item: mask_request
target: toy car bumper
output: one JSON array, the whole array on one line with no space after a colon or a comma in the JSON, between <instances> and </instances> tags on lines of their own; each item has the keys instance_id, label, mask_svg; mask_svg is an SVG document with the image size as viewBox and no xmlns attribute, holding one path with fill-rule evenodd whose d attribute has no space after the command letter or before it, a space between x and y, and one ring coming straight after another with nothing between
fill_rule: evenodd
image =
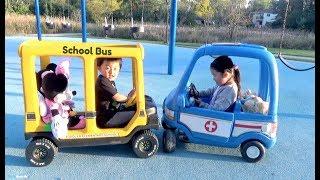
<instances>
[{"instance_id":1,"label":"toy car bumper","mask_svg":"<svg viewBox=\"0 0 320 180\"><path fill-rule=\"evenodd\" d=\"M164 113L161 119L162 126L165 126L171 128L176 128L177 126L176 120L172 120L167 117L166 116Z\"/></svg>"}]
</instances>

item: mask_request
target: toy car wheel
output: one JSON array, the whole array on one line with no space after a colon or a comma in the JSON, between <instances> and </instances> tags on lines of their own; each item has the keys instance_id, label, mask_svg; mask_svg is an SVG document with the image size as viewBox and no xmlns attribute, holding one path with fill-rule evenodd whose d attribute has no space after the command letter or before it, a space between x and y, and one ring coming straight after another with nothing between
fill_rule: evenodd
<instances>
[{"instance_id":1,"label":"toy car wheel","mask_svg":"<svg viewBox=\"0 0 320 180\"><path fill-rule=\"evenodd\" d=\"M184 143L190 143L190 141L184 132L180 132L179 130L177 137L179 138L177 139Z\"/></svg>"},{"instance_id":2,"label":"toy car wheel","mask_svg":"<svg viewBox=\"0 0 320 180\"><path fill-rule=\"evenodd\" d=\"M132 141L132 146L133 150L138 157L143 158L147 158L152 156L157 152L159 145L159 144L158 140L156 136L153 132L149 130L146 130L136 136L134 138Z\"/></svg>"},{"instance_id":3,"label":"toy car wheel","mask_svg":"<svg viewBox=\"0 0 320 180\"><path fill-rule=\"evenodd\" d=\"M175 131L173 130L168 129L163 132L163 148L164 152L170 153L171 152L175 151L176 147L176 138Z\"/></svg>"},{"instance_id":4,"label":"toy car wheel","mask_svg":"<svg viewBox=\"0 0 320 180\"><path fill-rule=\"evenodd\" d=\"M251 162L257 162L262 159L265 153L265 147L258 141L248 141L250 142L246 142L240 146L240 149L242 156L246 161Z\"/></svg>"},{"instance_id":5,"label":"toy car wheel","mask_svg":"<svg viewBox=\"0 0 320 180\"><path fill-rule=\"evenodd\" d=\"M25 153L27 161L30 162L32 166L38 166L36 167L45 166L51 163L55 155L58 151L57 147L49 140L45 138L40 138L42 139L35 139L30 142L26 149Z\"/></svg>"}]
</instances>

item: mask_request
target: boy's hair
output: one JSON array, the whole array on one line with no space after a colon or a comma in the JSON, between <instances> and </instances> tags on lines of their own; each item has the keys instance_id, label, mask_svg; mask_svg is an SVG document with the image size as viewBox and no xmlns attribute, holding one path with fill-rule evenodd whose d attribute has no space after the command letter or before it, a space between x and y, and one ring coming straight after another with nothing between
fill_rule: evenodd
<instances>
[{"instance_id":1,"label":"boy's hair","mask_svg":"<svg viewBox=\"0 0 320 180\"><path fill-rule=\"evenodd\" d=\"M105 61L110 61L108 62L114 61L118 61L120 66L120 70L122 66L122 58L110 58L100 57L102 58L97 58L97 66L100 67L103 63Z\"/></svg>"},{"instance_id":2,"label":"boy's hair","mask_svg":"<svg viewBox=\"0 0 320 180\"><path fill-rule=\"evenodd\" d=\"M239 68L235 68L236 66L228 56L222 55L224 56L220 56L215 59L214 60L210 65L210 68L214 69L219 72L222 73L226 72L226 71L231 73L233 70L234 74L234 80L236 83L238 87L237 97L241 96L240 95L241 90L240 77L240 73Z\"/></svg>"}]
</instances>

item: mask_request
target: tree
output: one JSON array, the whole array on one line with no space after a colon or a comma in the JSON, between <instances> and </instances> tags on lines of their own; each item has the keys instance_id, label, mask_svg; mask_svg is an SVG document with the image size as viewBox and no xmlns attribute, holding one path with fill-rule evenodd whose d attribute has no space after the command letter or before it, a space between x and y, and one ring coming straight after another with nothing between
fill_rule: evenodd
<instances>
[{"instance_id":1,"label":"tree","mask_svg":"<svg viewBox=\"0 0 320 180\"><path fill-rule=\"evenodd\" d=\"M14 12L18 14L28 14L33 13L29 10L29 6L30 6L32 2L31 2L27 0L6 0L5 2L6 12Z\"/></svg>"},{"instance_id":2,"label":"tree","mask_svg":"<svg viewBox=\"0 0 320 180\"><path fill-rule=\"evenodd\" d=\"M230 1L231 0L212 0L211 3L212 4L214 9L215 9L215 14L214 18L213 18L216 25L218 25L222 26L226 24L226 14L227 16L226 12L228 5L229 7Z\"/></svg>"},{"instance_id":3,"label":"tree","mask_svg":"<svg viewBox=\"0 0 320 180\"><path fill-rule=\"evenodd\" d=\"M271 7L272 11L277 14L276 21L271 24L273 28L278 28L282 27L283 20L285 15L286 4L287 4L285 0L279 0L277 1L273 1Z\"/></svg>"},{"instance_id":4,"label":"tree","mask_svg":"<svg viewBox=\"0 0 320 180\"><path fill-rule=\"evenodd\" d=\"M196 9L196 1L194 0L180 0L180 2L178 4L178 19L179 25L185 25L185 24L189 25L194 23L194 19L196 18L195 7Z\"/></svg>"},{"instance_id":5,"label":"tree","mask_svg":"<svg viewBox=\"0 0 320 180\"><path fill-rule=\"evenodd\" d=\"M314 0L291 0L289 4L288 22L287 26L289 27L287 28L297 29L314 30L314 23L315 11Z\"/></svg>"},{"instance_id":6,"label":"tree","mask_svg":"<svg viewBox=\"0 0 320 180\"><path fill-rule=\"evenodd\" d=\"M214 16L214 9L211 4L211 1L209 0L201 0L199 1L198 1L195 7L195 11L196 15L205 20L205 27L206 25L209 21L212 21L212 19Z\"/></svg>"},{"instance_id":7,"label":"tree","mask_svg":"<svg viewBox=\"0 0 320 180\"><path fill-rule=\"evenodd\" d=\"M169 3L170 5L170 0L167 0L169 2L166 2L166 0L151 0L145 0L145 4L144 17L145 20L155 22L165 22L166 20L166 10L168 6Z\"/></svg>"},{"instance_id":8,"label":"tree","mask_svg":"<svg viewBox=\"0 0 320 180\"><path fill-rule=\"evenodd\" d=\"M248 9L249 8L251 12L262 11L260 10L265 10L271 7L272 3L272 0L250 0L249 3Z\"/></svg>"},{"instance_id":9,"label":"tree","mask_svg":"<svg viewBox=\"0 0 320 180\"><path fill-rule=\"evenodd\" d=\"M106 8L106 12L107 16L111 16L109 15L116 11L119 10L122 3L122 0L108 0L107 3Z\"/></svg>"},{"instance_id":10,"label":"tree","mask_svg":"<svg viewBox=\"0 0 320 180\"><path fill-rule=\"evenodd\" d=\"M87 7L89 18L89 20L91 20L97 23L104 21L104 17L107 16L111 15L111 13L119 9L122 3L122 0L90 0L92 1L87 1Z\"/></svg>"},{"instance_id":11,"label":"tree","mask_svg":"<svg viewBox=\"0 0 320 180\"><path fill-rule=\"evenodd\" d=\"M228 26L229 32L229 37L230 39L234 39L236 31L238 26L243 25L244 25L248 22L248 18L245 13L246 11L245 7L246 3L246 0L232 0L230 1L229 1L228 5L226 8L225 15L226 15L224 20Z\"/></svg>"},{"instance_id":12,"label":"tree","mask_svg":"<svg viewBox=\"0 0 320 180\"><path fill-rule=\"evenodd\" d=\"M315 0L310 0L306 2L306 7L304 13L305 20L304 25L305 29L306 29L310 30L314 32L315 28Z\"/></svg>"},{"instance_id":13,"label":"tree","mask_svg":"<svg viewBox=\"0 0 320 180\"><path fill-rule=\"evenodd\" d=\"M151 21L165 21L165 3L167 3L163 0L144 0L144 7L145 5L144 12L144 20ZM130 19L131 15L131 0L123 0L119 10L115 12L115 18L120 19L126 20ZM142 0L132 0L132 2L133 16L134 20L139 19L141 19L142 13Z\"/></svg>"},{"instance_id":14,"label":"tree","mask_svg":"<svg viewBox=\"0 0 320 180\"><path fill-rule=\"evenodd\" d=\"M245 5L246 5L246 0L212 0L212 4L213 4L216 11L215 19L215 23L220 26L225 26L225 24L228 28L229 39L234 39L237 29L238 26L247 24L249 20L247 12Z\"/></svg>"},{"instance_id":15,"label":"tree","mask_svg":"<svg viewBox=\"0 0 320 180\"><path fill-rule=\"evenodd\" d=\"M315 23L315 1L313 0L290 0L289 3L289 7L287 19L286 27L292 29L301 29L305 30L314 31ZM285 0L280 0L278 1L274 1L272 5L272 9L278 14L277 19L272 25L274 27L281 27L283 22L285 10L287 3Z\"/></svg>"},{"instance_id":16,"label":"tree","mask_svg":"<svg viewBox=\"0 0 320 180\"><path fill-rule=\"evenodd\" d=\"M302 21L303 16L300 15L303 15L304 4L304 0L290 0L289 3L289 7L287 21L287 27L290 28L296 29L304 23L300 23L301 19ZM299 17L300 16L302 17Z\"/></svg>"}]
</instances>

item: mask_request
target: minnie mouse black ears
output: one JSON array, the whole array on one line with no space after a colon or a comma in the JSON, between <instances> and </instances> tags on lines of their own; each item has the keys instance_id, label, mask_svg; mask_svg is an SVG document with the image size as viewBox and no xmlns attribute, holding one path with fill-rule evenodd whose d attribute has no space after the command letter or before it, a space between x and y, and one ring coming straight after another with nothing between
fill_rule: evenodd
<instances>
[{"instance_id":1,"label":"minnie mouse black ears","mask_svg":"<svg viewBox=\"0 0 320 180\"><path fill-rule=\"evenodd\" d=\"M42 87L45 97L51 100L58 94L66 90L66 89L68 85L68 80L66 76L62 74L58 74L58 75L54 73L48 73L43 77L42 82Z\"/></svg>"},{"instance_id":2,"label":"minnie mouse black ears","mask_svg":"<svg viewBox=\"0 0 320 180\"><path fill-rule=\"evenodd\" d=\"M50 70L54 72L57 66L55 63L49 63L46 67L45 69L48 70Z\"/></svg>"},{"instance_id":3,"label":"minnie mouse black ears","mask_svg":"<svg viewBox=\"0 0 320 180\"><path fill-rule=\"evenodd\" d=\"M55 63L49 63L46 67L46 68L37 72L36 75L37 87L38 91L40 90L42 83L42 76L43 76L42 74L47 71L50 71L55 72L55 70L57 66Z\"/></svg>"}]
</instances>

